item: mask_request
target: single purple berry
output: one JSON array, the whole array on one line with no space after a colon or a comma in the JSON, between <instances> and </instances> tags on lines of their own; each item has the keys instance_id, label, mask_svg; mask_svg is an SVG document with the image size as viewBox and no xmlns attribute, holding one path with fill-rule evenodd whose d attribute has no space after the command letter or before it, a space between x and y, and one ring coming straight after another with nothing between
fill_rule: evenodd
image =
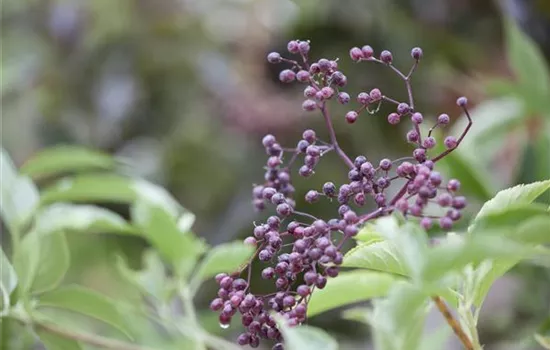
<instances>
[{"instance_id":1,"label":"single purple berry","mask_svg":"<svg viewBox=\"0 0 550 350\"><path fill-rule=\"evenodd\" d=\"M453 223L452 219L446 216L439 218L439 226L443 229L447 230L452 228Z\"/></svg>"},{"instance_id":2,"label":"single purple berry","mask_svg":"<svg viewBox=\"0 0 550 350\"><path fill-rule=\"evenodd\" d=\"M461 212L459 210L455 209L452 209L448 211L446 215L448 217L453 221L458 221L462 216Z\"/></svg>"},{"instance_id":3,"label":"single purple berry","mask_svg":"<svg viewBox=\"0 0 550 350\"><path fill-rule=\"evenodd\" d=\"M308 98L311 98L315 96L317 92L317 91L314 87L310 86L309 86L304 89L304 96Z\"/></svg>"},{"instance_id":4,"label":"single purple berry","mask_svg":"<svg viewBox=\"0 0 550 350\"><path fill-rule=\"evenodd\" d=\"M345 118L348 123L351 124L355 123L358 117L358 114L354 111L350 111L346 113Z\"/></svg>"},{"instance_id":5,"label":"single purple berry","mask_svg":"<svg viewBox=\"0 0 550 350\"><path fill-rule=\"evenodd\" d=\"M456 138L452 136L445 137L444 144L447 149L453 149L457 147L458 143L457 139Z\"/></svg>"},{"instance_id":6,"label":"single purple berry","mask_svg":"<svg viewBox=\"0 0 550 350\"><path fill-rule=\"evenodd\" d=\"M271 202L276 205L280 204L285 202L285 198L283 194L281 193L275 193L271 198Z\"/></svg>"},{"instance_id":7,"label":"single purple berry","mask_svg":"<svg viewBox=\"0 0 550 350\"><path fill-rule=\"evenodd\" d=\"M342 104L346 104L349 103L350 99L350 95L348 93L344 92L340 92L337 97L338 102Z\"/></svg>"},{"instance_id":8,"label":"single purple berry","mask_svg":"<svg viewBox=\"0 0 550 350\"><path fill-rule=\"evenodd\" d=\"M422 142L424 148L429 149L433 148L436 144L436 141L434 137L430 136L431 137L427 137L423 140L423 144Z\"/></svg>"},{"instance_id":9,"label":"single purple berry","mask_svg":"<svg viewBox=\"0 0 550 350\"><path fill-rule=\"evenodd\" d=\"M350 57L352 60L357 62L363 58L363 53L361 49L357 47L353 47L349 52Z\"/></svg>"},{"instance_id":10,"label":"single purple berry","mask_svg":"<svg viewBox=\"0 0 550 350\"><path fill-rule=\"evenodd\" d=\"M413 156L417 161L421 163L425 161L426 159L426 150L422 148L418 148L413 151Z\"/></svg>"},{"instance_id":11,"label":"single purple berry","mask_svg":"<svg viewBox=\"0 0 550 350\"><path fill-rule=\"evenodd\" d=\"M210 305L210 309L213 311L217 311L222 309L221 308L223 307L223 301L221 298L217 298L213 300Z\"/></svg>"},{"instance_id":12,"label":"single purple berry","mask_svg":"<svg viewBox=\"0 0 550 350\"><path fill-rule=\"evenodd\" d=\"M372 57L374 53L374 51L372 47L368 45L364 45L361 50L365 59L368 59Z\"/></svg>"},{"instance_id":13,"label":"single purple berry","mask_svg":"<svg viewBox=\"0 0 550 350\"><path fill-rule=\"evenodd\" d=\"M380 90L376 88L375 88L371 90L369 94L372 101L372 102L376 102L382 99L382 94Z\"/></svg>"},{"instance_id":14,"label":"single purple berry","mask_svg":"<svg viewBox=\"0 0 550 350\"><path fill-rule=\"evenodd\" d=\"M391 169L392 165L392 161L389 159L385 158L380 161L379 165L382 170L387 171Z\"/></svg>"},{"instance_id":15,"label":"single purple berry","mask_svg":"<svg viewBox=\"0 0 550 350\"><path fill-rule=\"evenodd\" d=\"M466 199L462 196L458 196L452 199L452 207L456 209L462 209L466 207L467 203Z\"/></svg>"},{"instance_id":16,"label":"single purple berry","mask_svg":"<svg viewBox=\"0 0 550 350\"><path fill-rule=\"evenodd\" d=\"M414 130L411 130L407 133L406 138L407 136L407 141L411 143L415 143L419 141L419 137L418 133Z\"/></svg>"},{"instance_id":17,"label":"single purple berry","mask_svg":"<svg viewBox=\"0 0 550 350\"><path fill-rule=\"evenodd\" d=\"M452 197L450 194L446 193L441 193L443 194L440 194L437 200L437 202L440 206L445 207L447 207L451 205L452 201Z\"/></svg>"},{"instance_id":18,"label":"single purple berry","mask_svg":"<svg viewBox=\"0 0 550 350\"><path fill-rule=\"evenodd\" d=\"M273 135L269 134L263 137L262 142L263 146L267 148L270 147L271 147L276 143L276 139Z\"/></svg>"},{"instance_id":19,"label":"single purple berry","mask_svg":"<svg viewBox=\"0 0 550 350\"><path fill-rule=\"evenodd\" d=\"M309 70L310 74L317 74L321 72L321 69L318 63L314 63L310 65L310 69Z\"/></svg>"},{"instance_id":20,"label":"single purple berry","mask_svg":"<svg viewBox=\"0 0 550 350\"><path fill-rule=\"evenodd\" d=\"M293 70L288 69L284 69L286 70L281 71L279 75L279 80L284 83L289 83L295 80L296 75Z\"/></svg>"},{"instance_id":21,"label":"single purple berry","mask_svg":"<svg viewBox=\"0 0 550 350\"><path fill-rule=\"evenodd\" d=\"M431 184L436 187L440 185L442 181L442 177L440 173L435 171L434 171L430 173L429 178Z\"/></svg>"},{"instance_id":22,"label":"single purple berry","mask_svg":"<svg viewBox=\"0 0 550 350\"><path fill-rule=\"evenodd\" d=\"M362 104L363 105L367 105L369 104L371 99L368 93L364 92L362 92L358 94L357 99L358 103Z\"/></svg>"},{"instance_id":23,"label":"single purple berry","mask_svg":"<svg viewBox=\"0 0 550 350\"><path fill-rule=\"evenodd\" d=\"M300 41L298 45L299 52L302 54L307 54L310 50L310 46L309 41Z\"/></svg>"},{"instance_id":24,"label":"single purple berry","mask_svg":"<svg viewBox=\"0 0 550 350\"><path fill-rule=\"evenodd\" d=\"M437 123L440 125L445 125L449 124L450 120L450 117L446 114L440 114L438 117Z\"/></svg>"},{"instance_id":25,"label":"single purple berry","mask_svg":"<svg viewBox=\"0 0 550 350\"><path fill-rule=\"evenodd\" d=\"M272 52L268 54L267 59L268 62L273 64L277 64L281 62L282 60L282 59L281 55L277 52Z\"/></svg>"},{"instance_id":26,"label":"single purple berry","mask_svg":"<svg viewBox=\"0 0 550 350\"><path fill-rule=\"evenodd\" d=\"M306 193L305 198L306 202L311 203L317 202L319 199L320 194L316 191L315 190L311 190Z\"/></svg>"},{"instance_id":27,"label":"single purple berry","mask_svg":"<svg viewBox=\"0 0 550 350\"><path fill-rule=\"evenodd\" d=\"M331 83L332 83L340 87L344 87L347 83L347 78L343 73L339 71L336 71L331 75L330 79Z\"/></svg>"},{"instance_id":28,"label":"single purple berry","mask_svg":"<svg viewBox=\"0 0 550 350\"><path fill-rule=\"evenodd\" d=\"M361 155L359 156L357 156L354 161L354 166L358 169L360 169L361 165L367 162L367 158L365 156Z\"/></svg>"},{"instance_id":29,"label":"single purple berry","mask_svg":"<svg viewBox=\"0 0 550 350\"><path fill-rule=\"evenodd\" d=\"M387 50L383 50L380 55L380 59L382 62L387 64L391 64L393 58L391 52Z\"/></svg>"},{"instance_id":30,"label":"single purple berry","mask_svg":"<svg viewBox=\"0 0 550 350\"><path fill-rule=\"evenodd\" d=\"M316 134L314 130L310 129L306 129L303 133L301 137L309 143L312 144L316 141Z\"/></svg>"},{"instance_id":31,"label":"single purple berry","mask_svg":"<svg viewBox=\"0 0 550 350\"><path fill-rule=\"evenodd\" d=\"M409 105L406 103L399 103L399 105L397 107L397 113L401 115L405 115L405 114L409 113L410 109Z\"/></svg>"},{"instance_id":32,"label":"single purple berry","mask_svg":"<svg viewBox=\"0 0 550 350\"><path fill-rule=\"evenodd\" d=\"M397 209L403 213L406 213L408 209L408 204L407 200L403 199L401 199L397 201L395 205L396 209Z\"/></svg>"},{"instance_id":33,"label":"single purple berry","mask_svg":"<svg viewBox=\"0 0 550 350\"><path fill-rule=\"evenodd\" d=\"M323 289L326 285L327 281L326 277L319 275L315 284L318 289Z\"/></svg>"},{"instance_id":34,"label":"single purple berry","mask_svg":"<svg viewBox=\"0 0 550 350\"><path fill-rule=\"evenodd\" d=\"M308 177L312 175L313 173L313 169L310 167L306 165L304 165L300 167L299 171L299 175L303 177Z\"/></svg>"},{"instance_id":35,"label":"single purple berry","mask_svg":"<svg viewBox=\"0 0 550 350\"><path fill-rule=\"evenodd\" d=\"M395 125L399 123L400 121L400 116L399 114L394 112L395 113L390 113L387 118L388 122L392 125Z\"/></svg>"},{"instance_id":36,"label":"single purple berry","mask_svg":"<svg viewBox=\"0 0 550 350\"><path fill-rule=\"evenodd\" d=\"M219 285L221 281L221 280L226 277L229 276L225 273L220 273L215 276L215 280Z\"/></svg>"},{"instance_id":37,"label":"single purple berry","mask_svg":"<svg viewBox=\"0 0 550 350\"><path fill-rule=\"evenodd\" d=\"M319 67L320 71L325 72L327 72L331 67L331 63L329 60L322 58L317 63Z\"/></svg>"},{"instance_id":38,"label":"single purple berry","mask_svg":"<svg viewBox=\"0 0 550 350\"><path fill-rule=\"evenodd\" d=\"M354 225L347 225L344 230L344 234L349 237L352 237L357 235L359 231L359 229Z\"/></svg>"},{"instance_id":39,"label":"single purple berry","mask_svg":"<svg viewBox=\"0 0 550 350\"><path fill-rule=\"evenodd\" d=\"M423 121L423 115L421 113L417 112L415 112L411 117L411 121L415 124L421 124Z\"/></svg>"},{"instance_id":40,"label":"single purple berry","mask_svg":"<svg viewBox=\"0 0 550 350\"><path fill-rule=\"evenodd\" d=\"M294 54L299 53L299 42L295 40L291 40L293 41L289 41L287 45L287 49L289 52Z\"/></svg>"},{"instance_id":41,"label":"single purple berry","mask_svg":"<svg viewBox=\"0 0 550 350\"><path fill-rule=\"evenodd\" d=\"M257 244L257 242L255 238L250 236L246 238L245 237L244 243L245 245L256 246Z\"/></svg>"},{"instance_id":42,"label":"single purple berry","mask_svg":"<svg viewBox=\"0 0 550 350\"><path fill-rule=\"evenodd\" d=\"M318 146L313 145L309 145L306 150L306 154L312 157L319 157L321 153L321 151Z\"/></svg>"},{"instance_id":43,"label":"single purple berry","mask_svg":"<svg viewBox=\"0 0 550 350\"><path fill-rule=\"evenodd\" d=\"M447 189L452 192L455 192L459 190L460 188L460 183L459 181L455 179L450 179L447 185Z\"/></svg>"},{"instance_id":44,"label":"single purple berry","mask_svg":"<svg viewBox=\"0 0 550 350\"><path fill-rule=\"evenodd\" d=\"M323 186L323 192L326 196L330 197L334 197L336 194L336 186L331 182L326 182Z\"/></svg>"},{"instance_id":45,"label":"single purple berry","mask_svg":"<svg viewBox=\"0 0 550 350\"><path fill-rule=\"evenodd\" d=\"M466 97L462 96L457 99L456 104L461 107L465 107L467 105L468 101Z\"/></svg>"},{"instance_id":46,"label":"single purple berry","mask_svg":"<svg viewBox=\"0 0 550 350\"><path fill-rule=\"evenodd\" d=\"M417 47L416 47L411 50L411 57L416 60L418 60L422 58L423 54L423 50L421 48Z\"/></svg>"},{"instance_id":47,"label":"single purple berry","mask_svg":"<svg viewBox=\"0 0 550 350\"><path fill-rule=\"evenodd\" d=\"M303 83L308 82L309 82L310 77L310 73L309 72L304 70L301 70L296 73L296 80Z\"/></svg>"},{"instance_id":48,"label":"single purple berry","mask_svg":"<svg viewBox=\"0 0 550 350\"><path fill-rule=\"evenodd\" d=\"M297 290L296 290L299 296L300 295L301 297L305 297L309 295L311 291L309 287L306 285L302 285L298 286Z\"/></svg>"},{"instance_id":49,"label":"single purple berry","mask_svg":"<svg viewBox=\"0 0 550 350\"><path fill-rule=\"evenodd\" d=\"M277 206L276 210L278 214L279 215L284 217L289 216L292 212L292 208L290 205L286 203L282 203Z\"/></svg>"}]
</instances>

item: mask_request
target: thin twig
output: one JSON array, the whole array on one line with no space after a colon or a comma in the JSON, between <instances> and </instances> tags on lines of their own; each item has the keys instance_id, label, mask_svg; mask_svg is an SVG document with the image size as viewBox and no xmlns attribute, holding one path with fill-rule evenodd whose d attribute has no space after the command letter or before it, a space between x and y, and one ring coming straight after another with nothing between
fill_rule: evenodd
<instances>
[{"instance_id":1,"label":"thin twig","mask_svg":"<svg viewBox=\"0 0 550 350\"><path fill-rule=\"evenodd\" d=\"M455 334L459 339L463 345L467 350L475 350L470 339L464 331L457 320L455 319L450 310L442 298L438 296L434 296L432 299L443 316Z\"/></svg>"},{"instance_id":2,"label":"thin twig","mask_svg":"<svg viewBox=\"0 0 550 350\"><path fill-rule=\"evenodd\" d=\"M329 132L331 144L334 148L334 149L340 157L346 164L350 169L354 168L354 165L352 161L340 147L338 144L335 131L333 125L327 106L324 101L320 109L325 120L326 126Z\"/></svg>"},{"instance_id":3,"label":"thin twig","mask_svg":"<svg viewBox=\"0 0 550 350\"><path fill-rule=\"evenodd\" d=\"M434 163L441 159L453 151L459 146L463 139L466 135L471 127L473 123L471 117L467 108L466 107L462 107L468 119L468 124L464 130L459 138L458 138L456 146L443 152L437 156L432 159Z\"/></svg>"}]
</instances>

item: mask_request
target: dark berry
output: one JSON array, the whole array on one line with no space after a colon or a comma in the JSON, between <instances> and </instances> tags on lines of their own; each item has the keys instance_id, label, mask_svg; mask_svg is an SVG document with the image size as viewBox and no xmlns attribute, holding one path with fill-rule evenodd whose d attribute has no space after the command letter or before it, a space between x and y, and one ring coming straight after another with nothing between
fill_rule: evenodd
<instances>
[{"instance_id":1,"label":"dark berry","mask_svg":"<svg viewBox=\"0 0 550 350\"><path fill-rule=\"evenodd\" d=\"M362 59L363 57L363 53L361 49L357 47L353 47L349 52L350 58L354 61L358 61Z\"/></svg>"},{"instance_id":2,"label":"dark berry","mask_svg":"<svg viewBox=\"0 0 550 350\"><path fill-rule=\"evenodd\" d=\"M405 115L405 114L409 113L410 109L409 105L406 103L400 103L397 107L397 113L401 115Z\"/></svg>"},{"instance_id":3,"label":"dark berry","mask_svg":"<svg viewBox=\"0 0 550 350\"><path fill-rule=\"evenodd\" d=\"M372 57L374 53L374 51L371 46L367 45L366 45L361 48L361 49L364 58L367 59Z\"/></svg>"},{"instance_id":4,"label":"dark berry","mask_svg":"<svg viewBox=\"0 0 550 350\"><path fill-rule=\"evenodd\" d=\"M422 58L423 54L422 48L416 47L411 50L411 57L416 60L418 60Z\"/></svg>"},{"instance_id":5,"label":"dark berry","mask_svg":"<svg viewBox=\"0 0 550 350\"><path fill-rule=\"evenodd\" d=\"M337 97L338 102L342 104L346 104L349 103L350 99L350 95L348 93L344 92L340 92Z\"/></svg>"},{"instance_id":6,"label":"dark berry","mask_svg":"<svg viewBox=\"0 0 550 350\"><path fill-rule=\"evenodd\" d=\"M354 111L350 111L346 113L345 118L348 123L351 124L355 123L358 117L358 114Z\"/></svg>"},{"instance_id":7,"label":"dark berry","mask_svg":"<svg viewBox=\"0 0 550 350\"><path fill-rule=\"evenodd\" d=\"M385 63L388 64L390 64L392 61L393 57L391 52L387 50L385 50L381 52L380 56L380 60Z\"/></svg>"}]
</instances>

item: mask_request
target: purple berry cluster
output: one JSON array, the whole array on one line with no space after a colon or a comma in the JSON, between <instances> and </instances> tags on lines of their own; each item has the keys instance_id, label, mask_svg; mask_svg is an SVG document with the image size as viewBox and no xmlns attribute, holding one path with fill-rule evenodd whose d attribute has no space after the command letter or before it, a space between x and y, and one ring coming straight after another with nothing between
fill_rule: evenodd
<instances>
[{"instance_id":1,"label":"purple berry cluster","mask_svg":"<svg viewBox=\"0 0 550 350\"><path fill-rule=\"evenodd\" d=\"M376 59L374 50L370 46L354 47L348 52L354 62L371 61L389 67L404 81L409 101L398 101L385 95L377 88L359 92L356 98L358 107L345 113L344 118L350 124L356 123L362 113L377 114L382 103L392 104L396 109L386 117L389 124L396 125L409 118L411 127L406 133L405 141L413 146L410 155L397 159L385 158L375 162L362 155L350 158L339 146L328 106L332 99L343 105L351 103L350 93L343 91L347 84L347 78L338 68L338 60L322 58L313 63L309 57L310 41L292 40L287 45L288 53L298 55L298 60L287 58L273 51L266 58L272 64L284 63L290 67L280 71L279 78L282 83L298 82L305 85L302 107L305 111L318 111L324 119L329 137L326 141L320 139L314 130L306 129L295 147L284 148L273 135L266 135L262 142L268 157L263 185L253 187L253 205L259 211L274 207L274 214L263 223L256 224L251 235L244 242L257 248L247 266L231 275L221 274L216 277L219 286L218 297L212 301L211 310L221 311L219 319L222 326L227 325L238 311L246 331L239 336L238 344L258 347L261 338L275 341L274 349L283 349L282 337L270 313L279 313L291 327L306 322L308 301L315 289L324 289L328 278L336 277L343 260L342 247L346 240L356 235L365 222L398 211L408 219L417 220L423 228L430 229L436 221L441 229L448 230L462 216L461 211L467 204L465 198L459 195L460 183L457 179L444 180L441 174L435 170L438 161L457 148L472 125L465 96L456 101L468 117L468 125L459 137L448 136L443 140L444 152L432 154L437 141L433 134L434 129L444 127L450 123L450 116L442 113L423 136L419 125L425 122L423 115L415 109L410 80L423 55L421 48L411 49L412 66L406 75L394 66L392 53L384 49ZM338 203L334 216L326 221L296 209L291 167L301 159L296 174L306 178L314 175L316 167L322 156L334 151L347 167L348 181L338 185L328 181L319 189L311 189L305 195L306 203L314 203L323 199ZM274 282L274 292L266 295L253 294L250 288L251 262L256 259L265 264L260 277ZM429 205L444 208L443 215L431 215ZM398 189L392 197L387 189L397 184ZM248 268L248 280L239 277ZM362 213L362 207L375 207Z\"/></svg>"}]
</instances>

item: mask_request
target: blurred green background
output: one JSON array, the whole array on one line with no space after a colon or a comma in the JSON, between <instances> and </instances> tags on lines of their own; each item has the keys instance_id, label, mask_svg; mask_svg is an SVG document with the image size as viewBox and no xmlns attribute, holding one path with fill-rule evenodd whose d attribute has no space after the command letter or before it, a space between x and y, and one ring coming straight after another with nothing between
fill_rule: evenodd
<instances>
[{"instance_id":1,"label":"blurred green background","mask_svg":"<svg viewBox=\"0 0 550 350\"><path fill-rule=\"evenodd\" d=\"M289 39L311 39L313 57L340 58L339 65L350 81L346 90L352 95L377 87L393 98L404 101L407 93L401 81L388 69L370 63L355 64L348 58L349 47L369 44L377 51L391 49L396 66L407 71L412 63L409 54L411 47L422 46L425 55L412 81L417 109L432 118L446 111L457 124L450 130L456 134L466 124L454 102L458 96L467 95L473 107L474 134L458 155L442 165L449 176L459 176L471 203L470 213L501 188L550 176L550 95L529 90L530 81L546 78L550 53L550 0L460 0L326 0L3 0L2 5L1 121L2 143L19 165L44 147L61 144L76 144L97 148L124 158L129 166L121 171L137 174L167 187L186 207L198 216L195 231L213 245L246 236L265 214L256 214L249 203L252 184L262 182L265 155L259 140L267 132L275 134L286 146L293 147L306 126L326 136L320 116L301 112L302 93L298 86L283 85L277 81L278 67L268 65L264 58L269 51L283 52ZM542 268L526 264L497 286L482 318L481 337L487 349L514 349L548 314L550 306L550 274ZM145 243L141 241L108 236L70 237L74 263L67 282L76 281L117 297L128 295L113 269L115 254L124 253L137 267ZM333 114L342 147L352 156L363 154L376 161L384 157L397 158L411 151L404 141L406 126L392 127L386 123L387 107L374 116L364 116L352 127L344 122L345 108L335 108ZM304 209L303 196L309 188L318 188L326 181L343 182L347 175L339 160L334 155L324 158L312 180L295 179L299 205ZM337 312L315 318L312 322L358 344L367 344L368 330L354 323L340 320ZM520 47L513 55L504 29L507 18L519 24L532 40L537 53L547 63L541 70ZM204 322L214 331L221 332L206 306L216 289L208 284L197 303L204 309ZM323 202L306 210L323 217L332 217L335 205ZM2 226L2 246L10 244ZM522 71L532 69L533 77L522 77ZM116 208L125 215L128 208ZM232 339L231 331L222 332Z\"/></svg>"}]
</instances>

